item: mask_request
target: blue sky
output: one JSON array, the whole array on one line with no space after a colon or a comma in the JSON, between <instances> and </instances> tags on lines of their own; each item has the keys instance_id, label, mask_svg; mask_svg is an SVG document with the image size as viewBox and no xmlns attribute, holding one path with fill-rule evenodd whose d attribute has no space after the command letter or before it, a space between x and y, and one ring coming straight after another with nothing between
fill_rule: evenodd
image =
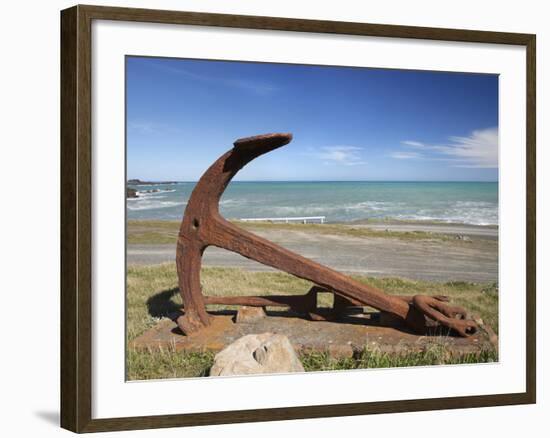
<instances>
[{"instance_id":1,"label":"blue sky","mask_svg":"<svg viewBox=\"0 0 550 438\"><path fill-rule=\"evenodd\" d=\"M127 57L127 153L128 179L195 181L217 157L229 149L237 138L273 132L292 132L295 138L290 144L255 160L237 174L234 180L332 180L443 181L498 181L498 76L491 75L356 68Z\"/></svg>"}]
</instances>

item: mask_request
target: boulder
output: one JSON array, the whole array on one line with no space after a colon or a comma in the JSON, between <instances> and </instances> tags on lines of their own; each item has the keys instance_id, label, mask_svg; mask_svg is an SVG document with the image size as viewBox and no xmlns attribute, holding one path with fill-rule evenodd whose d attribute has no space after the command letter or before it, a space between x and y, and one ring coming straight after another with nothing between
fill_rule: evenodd
<instances>
[{"instance_id":1,"label":"boulder","mask_svg":"<svg viewBox=\"0 0 550 438\"><path fill-rule=\"evenodd\" d=\"M132 188L127 187L126 192L126 197L129 198L136 198L138 197L137 192L138 191Z\"/></svg>"},{"instance_id":2,"label":"boulder","mask_svg":"<svg viewBox=\"0 0 550 438\"><path fill-rule=\"evenodd\" d=\"M286 336L280 334L264 333L243 336L225 348L215 356L214 363L210 371L210 376L223 376L257 374L303 372L304 368L297 356L292 345Z\"/></svg>"}]
</instances>

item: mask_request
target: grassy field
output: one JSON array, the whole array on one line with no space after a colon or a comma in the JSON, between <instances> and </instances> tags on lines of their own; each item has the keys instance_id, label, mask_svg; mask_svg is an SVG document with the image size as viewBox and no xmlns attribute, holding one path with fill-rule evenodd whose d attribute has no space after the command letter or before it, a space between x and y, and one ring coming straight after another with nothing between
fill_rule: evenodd
<instances>
[{"instance_id":1,"label":"grassy field","mask_svg":"<svg viewBox=\"0 0 550 438\"><path fill-rule=\"evenodd\" d=\"M181 302L177 287L177 277L174 263L157 265L141 266L129 266L127 274L127 340L130 341L158 323L161 318L166 317L180 308ZM363 276L352 276L357 280L380 288L389 293L408 295L419 293L431 295L440 294L449 296L452 302L463 306L476 313L498 333L498 289L496 284L479 284L463 282L440 283L389 278L375 278ZM280 272L252 272L239 269L206 267L200 272L204 295L215 295L304 294L309 288L311 283ZM452 363L469 363L495 361L498 357L496 351L489 351L457 359L448 355L440 345L436 344L425 352L402 355L390 355L366 349L353 358L335 359L325 354L310 354L300 357L306 371L338 370L345 369L407 366ZM169 350L152 352L134 351L130 349L128 353L128 380L206 376L213 361L213 355L209 353L178 353ZM209 306L213 309L226 308L223 306Z\"/></svg>"},{"instance_id":2,"label":"grassy field","mask_svg":"<svg viewBox=\"0 0 550 438\"><path fill-rule=\"evenodd\" d=\"M326 235L357 237L370 237L391 238L403 240L431 240L446 241L455 240L452 235L422 231L410 231L376 230L365 227L345 224L311 224L292 223L286 224L282 223L254 222L232 221L241 227L252 232L266 230L277 230L296 231ZM127 231L127 243L132 244L168 244L176 242L180 221L129 220ZM469 244L468 240L457 242Z\"/></svg>"}]
</instances>

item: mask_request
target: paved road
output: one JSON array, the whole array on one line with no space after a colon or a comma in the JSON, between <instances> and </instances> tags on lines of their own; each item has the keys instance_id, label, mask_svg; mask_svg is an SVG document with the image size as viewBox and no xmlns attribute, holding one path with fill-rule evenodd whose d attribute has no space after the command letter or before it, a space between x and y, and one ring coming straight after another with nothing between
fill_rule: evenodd
<instances>
[{"instance_id":1,"label":"paved road","mask_svg":"<svg viewBox=\"0 0 550 438\"><path fill-rule=\"evenodd\" d=\"M278 230L256 232L260 235L304 256L340 271L359 273L376 276L396 276L408 278L441 281L456 280L478 282L491 282L498 280L498 245L497 240L473 238L469 241L451 241L429 240L410 241L386 238L362 238L328 235L318 235L306 232ZM152 264L175 261L175 245L128 245L128 264ZM210 247L205 252L202 263L206 266L217 266L236 267L252 270L269 270L272 269L233 253L218 248Z\"/></svg>"}]
</instances>

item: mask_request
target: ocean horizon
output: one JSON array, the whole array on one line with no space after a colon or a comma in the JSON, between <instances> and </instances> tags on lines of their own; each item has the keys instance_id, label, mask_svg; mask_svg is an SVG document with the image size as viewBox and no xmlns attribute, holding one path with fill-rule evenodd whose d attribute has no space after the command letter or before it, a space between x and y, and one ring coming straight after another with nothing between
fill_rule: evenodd
<instances>
[{"instance_id":1,"label":"ocean horizon","mask_svg":"<svg viewBox=\"0 0 550 438\"><path fill-rule=\"evenodd\" d=\"M228 219L310 216L325 216L327 222L346 222L373 219L386 219L445 222L478 225L498 225L498 182L416 181L231 181L220 202L220 213ZM150 182L128 184L137 191L138 198L127 198L127 219L150 220L180 220L196 181Z\"/></svg>"}]
</instances>

